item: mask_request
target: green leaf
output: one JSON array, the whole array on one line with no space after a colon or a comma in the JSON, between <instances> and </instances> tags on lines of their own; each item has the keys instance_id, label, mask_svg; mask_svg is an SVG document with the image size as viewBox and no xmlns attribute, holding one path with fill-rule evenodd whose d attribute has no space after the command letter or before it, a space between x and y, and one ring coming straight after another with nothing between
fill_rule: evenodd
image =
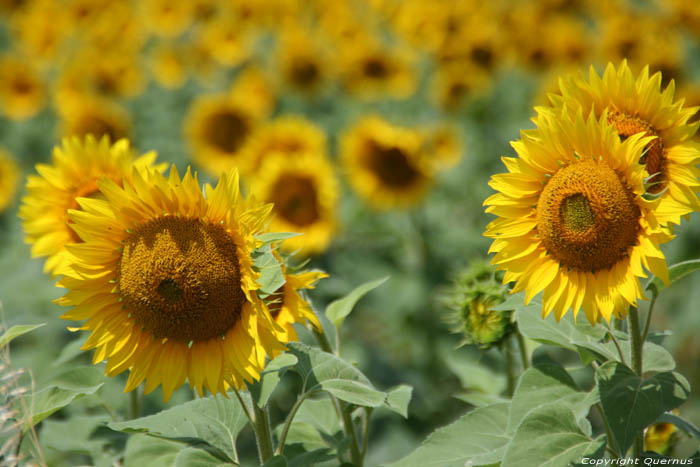
<instances>
[{"instance_id":1,"label":"green leaf","mask_svg":"<svg viewBox=\"0 0 700 467\"><path fill-rule=\"evenodd\" d=\"M607 362L596 370L596 380L599 390L602 405L613 434L621 453L626 453L636 437L645 427L654 422L662 413L677 407L687 399L690 391L689 383L682 376L674 372L659 373L647 379L642 379L626 366L618 362Z\"/></svg>"},{"instance_id":2,"label":"green leaf","mask_svg":"<svg viewBox=\"0 0 700 467\"><path fill-rule=\"evenodd\" d=\"M584 455L598 451L605 442L604 435L594 439L582 432L578 424L574 413L565 402L558 402L538 407L529 412L522 421L508 446L501 467L562 467L581 460Z\"/></svg>"},{"instance_id":3,"label":"green leaf","mask_svg":"<svg viewBox=\"0 0 700 467\"><path fill-rule=\"evenodd\" d=\"M344 320L350 313L357 302L365 295L385 282L388 278L388 276L377 280L366 283L356 288L344 297L334 301L327 306L326 315L331 322L338 328L341 326Z\"/></svg>"},{"instance_id":4,"label":"green leaf","mask_svg":"<svg viewBox=\"0 0 700 467\"><path fill-rule=\"evenodd\" d=\"M302 235L300 233L286 232L270 232L257 235L255 235L255 238L263 242L263 245L274 243L280 243L287 239Z\"/></svg>"},{"instance_id":5,"label":"green leaf","mask_svg":"<svg viewBox=\"0 0 700 467\"><path fill-rule=\"evenodd\" d=\"M498 404L476 409L463 416L454 423L438 429L434 432L412 453L389 466L396 467L464 467L469 461L474 465L492 464L500 461L510 440L507 430L508 414L509 408L508 404Z\"/></svg>"},{"instance_id":6,"label":"green leaf","mask_svg":"<svg viewBox=\"0 0 700 467\"><path fill-rule=\"evenodd\" d=\"M173 466L176 467L218 467L233 466L240 465L237 463L223 462L205 450L188 447L180 451L175 458Z\"/></svg>"},{"instance_id":7,"label":"green leaf","mask_svg":"<svg viewBox=\"0 0 700 467\"><path fill-rule=\"evenodd\" d=\"M347 402L363 406L377 407L383 404L386 399L386 393L375 390L369 380L356 368L347 362L336 356L316 348L299 343L288 343L288 352L296 356L299 362L291 368L301 376L303 384L302 393L320 390L324 390Z\"/></svg>"},{"instance_id":8,"label":"green leaf","mask_svg":"<svg viewBox=\"0 0 700 467\"><path fill-rule=\"evenodd\" d=\"M62 453L73 452L92 456L93 466L97 464L99 459L104 456L103 447L108 440L92 437L93 433L109 419L106 415L77 416L73 415L65 420L57 421L48 419L44 421L39 434L40 445L45 449L52 449Z\"/></svg>"},{"instance_id":9,"label":"green leaf","mask_svg":"<svg viewBox=\"0 0 700 467\"><path fill-rule=\"evenodd\" d=\"M126 446L124 457L124 467L171 467L173 466L178 453L181 449L181 445L170 441L145 435L134 435L129 437Z\"/></svg>"},{"instance_id":10,"label":"green leaf","mask_svg":"<svg viewBox=\"0 0 700 467\"><path fill-rule=\"evenodd\" d=\"M238 402L235 398L226 398L220 395L190 401L153 415L123 422L108 423L108 427L114 430L132 433L137 432L142 432L185 443L193 447L206 450L223 461L230 462L237 457L236 444L236 439L239 433L248 421Z\"/></svg>"},{"instance_id":11,"label":"green leaf","mask_svg":"<svg viewBox=\"0 0 700 467\"><path fill-rule=\"evenodd\" d=\"M700 259L693 260L690 260L675 264L669 267L669 275L670 283L669 285L689 274L700 269ZM656 297L666 286L658 277L654 277L646 286L646 290L649 290Z\"/></svg>"},{"instance_id":12,"label":"green leaf","mask_svg":"<svg viewBox=\"0 0 700 467\"><path fill-rule=\"evenodd\" d=\"M699 440L700 440L700 429L690 422L686 420L681 417L669 412L663 414L657 419L655 423L660 423L662 422L671 423L682 430Z\"/></svg>"},{"instance_id":13,"label":"green leaf","mask_svg":"<svg viewBox=\"0 0 700 467\"><path fill-rule=\"evenodd\" d=\"M544 364L529 368L523 373L513 396L509 417L508 428L509 432L515 432L516 428L531 410L547 405L560 402L569 406L574 412L578 421L587 416L590 406L597 402L595 395L580 391L571 377L561 365Z\"/></svg>"},{"instance_id":14,"label":"green leaf","mask_svg":"<svg viewBox=\"0 0 700 467\"><path fill-rule=\"evenodd\" d=\"M22 397L17 403L17 409L26 416L21 417L25 424L23 428L25 432L33 426L60 409L68 405L77 398L97 392L104 385L104 377L101 372L94 367L79 367L63 373L53 380L48 387Z\"/></svg>"},{"instance_id":15,"label":"green leaf","mask_svg":"<svg viewBox=\"0 0 700 467\"><path fill-rule=\"evenodd\" d=\"M252 256L254 269L261 274L257 281L260 286L258 292L261 298L264 298L275 293L278 289L284 285L285 281L281 266L274 254L270 245L267 244L253 251Z\"/></svg>"},{"instance_id":16,"label":"green leaf","mask_svg":"<svg viewBox=\"0 0 700 467\"><path fill-rule=\"evenodd\" d=\"M6 346L14 339L22 335L32 331L45 325L45 323L35 325L17 325L13 326L4 332L0 338L0 349Z\"/></svg>"},{"instance_id":17,"label":"green leaf","mask_svg":"<svg viewBox=\"0 0 700 467\"><path fill-rule=\"evenodd\" d=\"M325 448L316 449L311 451L303 451L300 453L295 455L292 450L293 446L285 448L284 453L288 460L288 467L307 467L312 466L332 460L336 458L329 449Z\"/></svg>"},{"instance_id":18,"label":"green leaf","mask_svg":"<svg viewBox=\"0 0 700 467\"><path fill-rule=\"evenodd\" d=\"M261 467L286 467L288 466L287 461L285 457L280 455L278 455L273 457L263 464Z\"/></svg>"},{"instance_id":19,"label":"green leaf","mask_svg":"<svg viewBox=\"0 0 700 467\"><path fill-rule=\"evenodd\" d=\"M391 410L401 415L405 418L408 418L408 408L412 395L413 388L408 385L401 385L393 389L387 391L386 402L386 406Z\"/></svg>"},{"instance_id":20,"label":"green leaf","mask_svg":"<svg viewBox=\"0 0 700 467\"><path fill-rule=\"evenodd\" d=\"M268 363L265 369L261 374L260 380L247 385L253 399L259 407L264 407L267 403L270 397L280 380L281 374L288 368L297 363L296 357L288 353L283 353Z\"/></svg>"},{"instance_id":21,"label":"green leaf","mask_svg":"<svg viewBox=\"0 0 700 467\"><path fill-rule=\"evenodd\" d=\"M87 340L87 336L80 336L64 346L56 359L52 364L53 367L58 367L70 361L75 358L84 352L81 349L81 348Z\"/></svg>"}]
</instances>

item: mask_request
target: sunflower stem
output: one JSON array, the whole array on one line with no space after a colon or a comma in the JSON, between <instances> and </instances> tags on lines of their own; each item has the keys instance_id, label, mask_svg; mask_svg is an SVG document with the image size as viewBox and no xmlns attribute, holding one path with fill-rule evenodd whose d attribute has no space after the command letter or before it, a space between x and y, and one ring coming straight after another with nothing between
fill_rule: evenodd
<instances>
[{"instance_id":1,"label":"sunflower stem","mask_svg":"<svg viewBox=\"0 0 700 467\"><path fill-rule=\"evenodd\" d=\"M642 339L641 337L642 342L645 342L648 336L650 331L650 327L651 319L654 307L658 294L654 294L650 302L645 324L644 330L642 334Z\"/></svg>"},{"instance_id":2,"label":"sunflower stem","mask_svg":"<svg viewBox=\"0 0 700 467\"><path fill-rule=\"evenodd\" d=\"M142 411L144 394L142 385L140 385L130 392L130 402L128 416L129 419L135 419L140 417Z\"/></svg>"},{"instance_id":3,"label":"sunflower stem","mask_svg":"<svg viewBox=\"0 0 700 467\"><path fill-rule=\"evenodd\" d=\"M350 406L341 401L339 401L342 417L346 435L350 438L350 447L351 463L356 467L363 467L363 457L359 447L357 436L351 412Z\"/></svg>"},{"instance_id":4,"label":"sunflower stem","mask_svg":"<svg viewBox=\"0 0 700 467\"><path fill-rule=\"evenodd\" d=\"M613 455L617 458L621 458L617 445L614 445L615 441L612 434L611 428L600 403L595 404L595 406L598 411L601 418L605 427L607 438L607 444L606 449Z\"/></svg>"},{"instance_id":5,"label":"sunflower stem","mask_svg":"<svg viewBox=\"0 0 700 467\"><path fill-rule=\"evenodd\" d=\"M235 394L241 406L244 413L252 425L254 425L254 420L240 393L237 388L233 387L234 394Z\"/></svg>"},{"instance_id":6,"label":"sunflower stem","mask_svg":"<svg viewBox=\"0 0 700 467\"><path fill-rule=\"evenodd\" d=\"M523 365L523 370L527 370L530 366L527 350L525 342L524 337L517 329L516 331L516 336L520 353L522 365Z\"/></svg>"},{"instance_id":7,"label":"sunflower stem","mask_svg":"<svg viewBox=\"0 0 700 467\"><path fill-rule=\"evenodd\" d=\"M253 426L255 434L258 451L261 463L264 463L274 456L273 445L268 414L265 407L261 408L254 401L253 405L254 413L254 421Z\"/></svg>"},{"instance_id":8,"label":"sunflower stem","mask_svg":"<svg viewBox=\"0 0 700 467\"><path fill-rule=\"evenodd\" d=\"M313 391L309 392L306 392L299 397L290 411L286 419L282 430L279 439L278 445L275 451L275 455L280 455L283 453L284 447L288 433L296 413L303 403L313 392Z\"/></svg>"},{"instance_id":9,"label":"sunflower stem","mask_svg":"<svg viewBox=\"0 0 700 467\"><path fill-rule=\"evenodd\" d=\"M637 375L641 377L643 372L642 359L642 355L644 342L641 338L641 334L638 311L636 307L632 306L629 308L628 321L630 336L632 369ZM640 434L636 436L633 446L633 458L638 459L642 451L643 441L641 432Z\"/></svg>"},{"instance_id":10,"label":"sunflower stem","mask_svg":"<svg viewBox=\"0 0 700 467\"><path fill-rule=\"evenodd\" d=\"M507 386L507 393L508 397L512 397L514 393L515 386L515 382L514 365L512 353L512 346L511 339L507 338L504 343L504 348L506 364Z\"/></svg>"}]
</instances>

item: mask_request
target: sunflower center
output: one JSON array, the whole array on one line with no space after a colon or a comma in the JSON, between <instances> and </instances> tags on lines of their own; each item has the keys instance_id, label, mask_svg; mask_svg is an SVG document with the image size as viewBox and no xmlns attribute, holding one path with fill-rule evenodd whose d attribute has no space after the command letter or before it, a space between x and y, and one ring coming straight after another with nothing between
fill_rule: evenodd
<instances>
[{"instance_id":1,"label":"sunflower center","mask_svg":"<svg viewBox=\"0 0 700 467\"><path fill-rule=\"evenodd\" d=\"M99 115L86 114L75 126L71 134L77 136L84 136L91 134L99 140L105 135L109 137L110 141L114 142L126 136L126 131L107 119Z\"/></svg>"},{"instance_id":2,"label":"sunflower center","mask_svg":"<svg viewBox=\"0 0 700 467\"><path fill-rule=\"evenodd\" d=\"M557 171L551 178L541 193L537 206L537 230L543 245L549 254L564 266L581 271L592 272L610 268L626 256L630 247L635 245L638 238L640 211L635 202L635 195L605 163L590 160L570 165Z\"/></svg>"},{"instance_id":3,"label":"sunflower center","mask_svg":"<svg viewBox=\"0 0 700 467\"><path fill-rule=\"evenodd\" d=\"M493 63L493 53L491 49L487 46L481 45L482 46L477 46L471 50L471 59L480 66L485 69L489 69Z\"/></svg>"},{"instance_id":4,"label":"sunflower center","mask_svg":"<svg viewBox=\"0 0 700 467\"><path fill-rule=\"evenodd\" d=\"M240 148L247 137L250 129L248 124L244 118L238 113L232 110L223 110L210 116L206 124L205 137L209 143L224 152L231 153L236 151Z\"/></svg>"},{"instance_id":5,"label":"sunflower center","mask_svg":"<svg viewBox=\"0 0 700 467\"><path fill-rule=\"evenodd\" d=\"M658 134L650 124L644 120L638 117L631 116L625 113L617 111L611 111L608 115L608 119L609 123L614 123L621 140L623 140L637 133L643 132L645 136L658 136L645 147L644 153L639 162L645 165L650 176L654 176L651 180L653 183L648 190L652 193L657 193L663 190L666 185L666 175L665 173L666 159L664 155L663 143Z\"/></svg>"},{"instance_id":6,"label":"sunflower center","mask_svg":"<svg viewBox=\"0 0 700 467\"><path fill-rule=\"evenodd\" d=\"M386 77L389 73L389 69L387 65L384 61L377 57L373 57L366 60L363 65L363 73L368 77L375 79L381 79Z\"/></svg>"},{"instance_id":7,"label":"sunflower center","mask_svg":"<svg viewBox=\"0 0 700 467\"><path fill-rule=\"evenodd\" d=\"M368 166L373 171L383 184L396 188L401 188L410 186L420 177L420 173L403 150L397 147L385 147L372 142L368 154Z\"/></svg>"},{"instance_id":8,"label":"sunflower center","mask_svg":"<svg viewBox=\"0 0 700 467\"><path fill-rule=\"evenodd\" d=\"M134 228L123 243L122 255L118 267L118 288L123 305L135 322L159 338L167 338L185 342L206 340L224 335L239 320L246 298L241 286L236 244L221 226L207 223L200 220L168 216L151 220Z\"/></svg>"},{"instance_id":9,"label":"sunflower center","mask_svg":"<svg viewBox=\"0 0 700 467\"><path fill-rule=\"evenodd\" d=\"M307 226L313 223L319 219L318 194L315 185L309 178L303 176L291 175L286 175L277 180L272 190L269 201L274 203L275 210L279 215L292 224L300 226Z\"/></svg>"},{"instance_id":10,"label":"sunflower center","mask_svg":"<svg viewBox=\"0 0 700 467\"><path fill-rule=\"evenodd\" d=\"M290 72L291 80L295 85L302 87L311 86L316 82L320 75L317 65L311 61L303 59L293 62Z\"/></svg>"}]
</instances>

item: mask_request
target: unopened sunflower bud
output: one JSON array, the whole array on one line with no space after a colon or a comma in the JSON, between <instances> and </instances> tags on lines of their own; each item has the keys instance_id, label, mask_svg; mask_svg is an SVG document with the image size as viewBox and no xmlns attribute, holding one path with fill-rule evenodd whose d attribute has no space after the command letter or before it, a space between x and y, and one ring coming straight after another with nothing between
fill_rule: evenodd
<instances>
[{"instance_id":1,"label":"unopened sunflower bud","mask_svg":"<svg viewBox=\"0 0 700 467\"><path fill-rule=\"evenodd\" d=\"M649 426L644 432L644 451L652 451L662 455L669 455L678 441L677 430L676 426L671 423L661 422Z\"/></svg>"}]
</instances>

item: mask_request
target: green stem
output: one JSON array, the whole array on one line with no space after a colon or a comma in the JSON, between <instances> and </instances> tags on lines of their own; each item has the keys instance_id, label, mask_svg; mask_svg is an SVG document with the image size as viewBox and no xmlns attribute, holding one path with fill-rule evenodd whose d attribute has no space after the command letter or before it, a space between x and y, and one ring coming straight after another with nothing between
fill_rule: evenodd
<instances>
[{"instance_id":1,"label":"green stem","mask_svg":"<svg viewBox=\"0 0 700 467\"><path fill-rule=\"evenodd\" d=\"M249 411L239 391L234 386L233 388L234 394L235 394L241 406L244 413L250 422L252 426L253 423L254 425L254 420Z\"/></svg>"},{"instance_id":2,"label":"green stem","mask_svg":"<svg viewBox=\"0 0 700 467\"><path fill-rule=\"evenodd\" d=\"M334 354L333 350L327 337L325 333L314 330L313 333L321 348L324 351L331 354Z\"/></svg>"},{"instance_id":3,"label":"green stem","mask_svg":"<svg viewBox=\"0 0 700 467\"><path fill-rule=\"evenodd\" d=\"M512 397L514 393L515 387L515 380L513 359L512 352L512 348L511 339L507 338L505 341L505 349L504 347L506 363L507 387L507 393L508 397Z\"/></svg>"},{"instance_id":4,"label":"green stem","mask_svg":"<svg viewBox=\"0 0 700 467\"><path fill-rule=\"evenodd\" d=\"M651 299L645 324L644 330L642 334L642 339L641 337L642 342L645 342L648 336L650 329L651 318L655 303L658 295L655 294Z\"/></svg>"},{"instance_id":5,"label":"green stem","mask_svg":"<svg viewBox=\"0 0 700 467\"><path fill-rule=\"evenodd\" d=\"M607 449L617 458L621 458L618 447L615 445L613 450L613 445L615 441L613 437L611 429L607 419L600 403L595 404L595 406L598 411L601 418L604 424L608 441L607 445Z\"/></svg>"},{"instance_id":6,"label":"green stem","mask_svg":"<svg viewBox=\"0 0 700 467\"><path fill-rule=\"evenodd\" d=\"M628 318L630 338L631 350L632 369L638 376L642 377L642 355L644 342L641 338L641 335L638 311L636 307L630 307ZM643 448L642 434L640 433L635 439L633 447L633 456L636 460L639 458Z\"/></svg>"},{"instance_id":7,"label":"green stem","mask_svg":"<svg viewBox=\"0 0 700 467\"><path fill-rule=\"evenodd\" d=\"M518 344L521 357L522 364L523 366L523 370L527 370L530 366L530 365L524 338L522 334L516 329L516 336Z\"/></svg>"},{"instance_id":8,"label":"green stem","mask_svg":"<svg viewBox=\"0 0 700 467\"><path fill-rule=\"evenodd\" d=\"M275 452L276 455L280 455L283 453L284 447L288 433L296 413L301 406L304 401L311 395L313 391L311 392L307 392L303 394L299 397L290 411L285 421L279 440L278 445Z\"/></svg>"},{"instance_id":9,"label":"green stem","mask_svg":"<svg viewBox=\"0 0 700 467\"><path fill-rule=\"evenodd\" d=\"M270 428L269 419L266 408L261 408L253 401L254 419L253 426L255 434L258 451L261 463L263 464L274 456L273 445Z\"/></svg>"},{"instance_id":10,"label":"green stem","mask_svg":"<svg viewBox=\"0 0 700 467\"><path fill-rule=\"evenodd\" d=\"M128 419L135 419L140 417L142 411L144 394L142 385L139 386L130 392L130 402L128 415L129 415Z\"/></svg>"},{"instance_id":11,"label":"green stem","mask_svg":"<svg viewBox=\"0 0 700 467\"><path fill-rule=\"evenodd\" d=\"M350 438L350 447L351 463L356 467L363 467L363 457L360 451L355 428L349 406L343 402L339 401L342 414L343 425L344 425L346 435Z\"/></svg>"},{"instance_id":12,"label":"green stem","mask_svg":"<svg viewBox=\"0 0 700 467\"><path fill-rule=\"evenodd\" d=\"M625 360L624 354L618 340L617 339L614 333L615 329L610 327L608 324L608 334L613 342L618 352L619 358L620 356L620 360L623 364L627 365L626 358Z\"/></svg>"},{"instance_id":13,"label":"green stem","mask_svg":"<svg viewBox=\"0 0 700 467\"><path fill-rule=\"evenodd\" d=\"M364 423L362 443L363 443L361 455L364 460L367 450L368 445L369 425L369 421L374 408L370 407L365 407L365 412Z\"/></svg>"}]
</instances>

